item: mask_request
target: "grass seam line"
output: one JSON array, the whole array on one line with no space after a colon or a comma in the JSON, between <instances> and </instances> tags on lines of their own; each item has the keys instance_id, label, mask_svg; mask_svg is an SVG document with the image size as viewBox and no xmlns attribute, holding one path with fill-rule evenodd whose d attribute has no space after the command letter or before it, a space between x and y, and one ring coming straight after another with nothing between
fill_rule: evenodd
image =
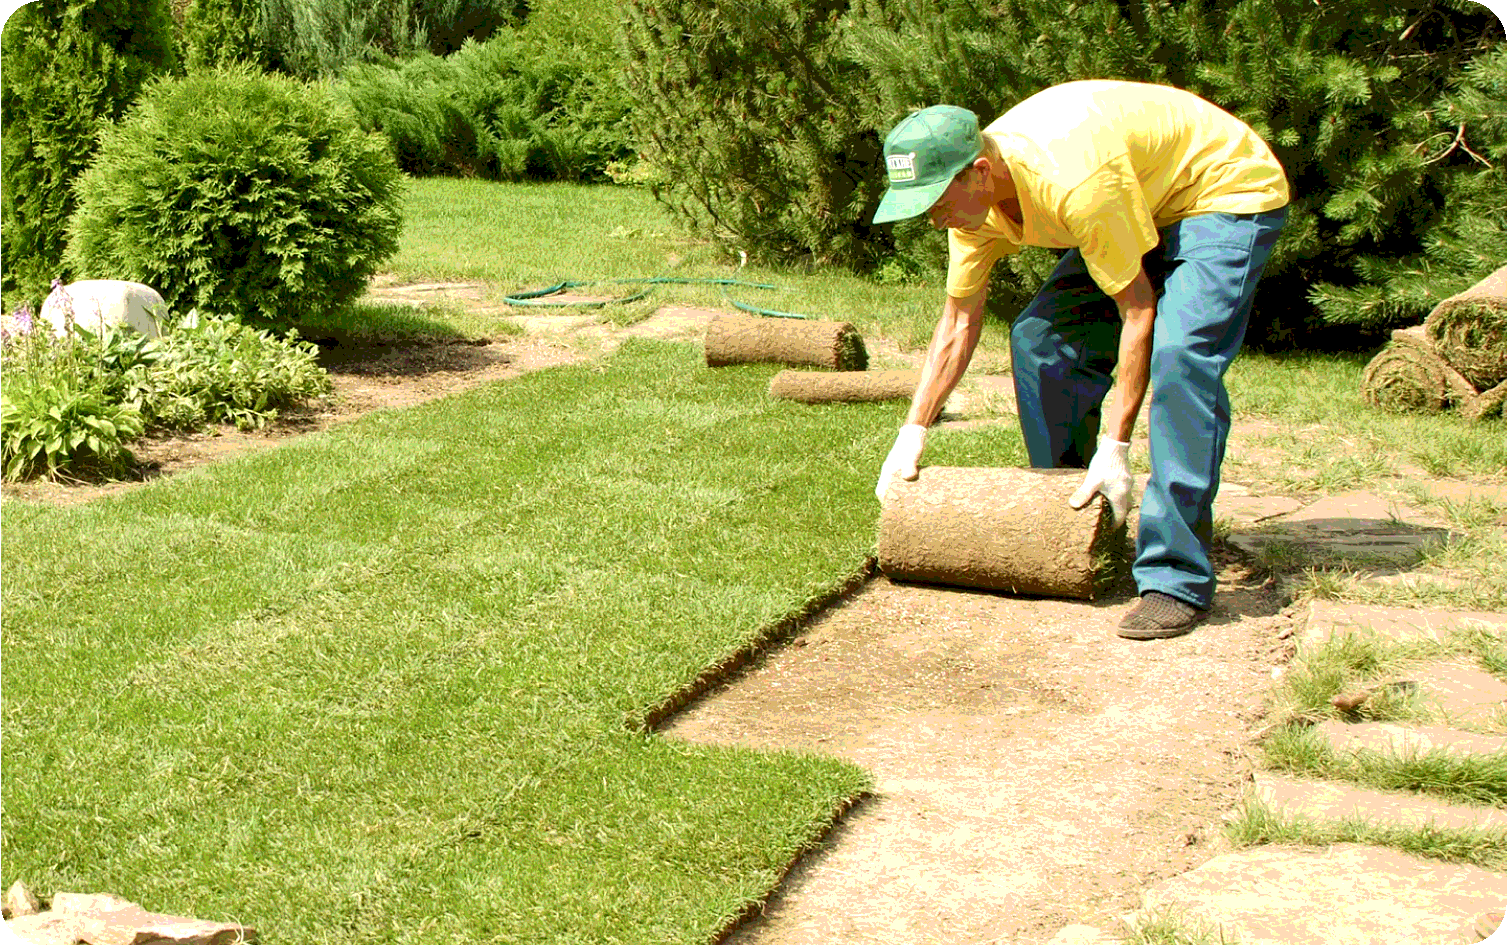
<instances>
[{"instance_id":1,"label":"grass seam line","mask_svg":"<svg viewBox=\"0 0 1507 945\"><path fill-rule=\"evenodd\" d=\"M723 659L704 668L696 677L636 718L630 715L625 721L629 730L641 733L656 733L674 716L722 684L730 680L756 660L791 640L829 608L849 599L873 577L878 573L877 558L870 554L861 566L833 588L812 598L792 612L756 632L751 640Z\"/></svg>"}]
</instances>

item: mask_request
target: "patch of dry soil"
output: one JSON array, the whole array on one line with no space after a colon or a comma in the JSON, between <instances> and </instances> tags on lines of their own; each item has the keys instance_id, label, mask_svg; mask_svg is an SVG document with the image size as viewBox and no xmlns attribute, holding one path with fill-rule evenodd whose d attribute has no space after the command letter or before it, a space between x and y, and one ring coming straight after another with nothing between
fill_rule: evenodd
<instances>
[{"instance_id":1,"label":"patch of dry soil","mask_svg":"<svg viewBox=\"0 0 1507 945\"><path fill-rule=\"evenodd\" d=\"M1276 591L1227 562L1215 614L1200 631L1179 640L1134 644L1115 637L1114 626L1130 601L1129 588L1099 603L1027 599L974 591L902 585L877 577L802 633L664 725L668 737L825 753L849 759L875 773L876 793L856 806L816 853L798 862L765 911L732 933L736 945L1041 943L1070 921L1114 925L1152 881L1188 870L1222 851L1218 821L1238 800L1250 775L1246 749L1287 621ZM253 433L224 428L200 435L151 439L137 449L143 481L173 474L349 420L372 410L407 407L489 382L597 355L631 334L697 340L711 312L668 308L632 329L617 329L581 315L534 316L525 336L476 344L326 348L324 355L336 392L327 402ZM1008 383L976 367L972 381L949 408L955 422L997 422L1013 406ZM6 484L5 495L29 501L75 504L135 487L136 483L86 485ZM905 360L887 346L881 360Z\"/></svg>"}]
</instances>

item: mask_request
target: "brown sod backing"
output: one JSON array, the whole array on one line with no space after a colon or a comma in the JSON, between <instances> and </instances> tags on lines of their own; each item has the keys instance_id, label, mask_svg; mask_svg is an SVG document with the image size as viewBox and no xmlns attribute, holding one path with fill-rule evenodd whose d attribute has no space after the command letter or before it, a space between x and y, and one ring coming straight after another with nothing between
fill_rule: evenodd
<instances>
[{"instance_id":1,"label":"brown sod backing","mask_svg":"<svg viewBox=\"0 0 1507 945\"><path fill-rule=\"evenodd\" d=\"M769 392L773 397L807 403L848 402L873 402L897 399L910 399L919 381L919 371L912 370L823 372L787 370L779 373L770 381Z\"/></svg>"},{"instance_id":2,"label":"brown sod backing","mask_svg":"<svg viewBox=\"0 0 1507 945\"><path fill-rule=\"evenodd\" d=\"M1479 395L1461 408L1461 412L1468 420L1477 421L1507 417L1507 380Z\"/></svg>"},{"instance_id":3,"label":"brown sod backing","mask_svg":"<svg viewBox=\"0 0 1507 945\"><path fill-rule=\"evenodd\" d=\"M1393 412L1436 412L1451 404L1466 404L1476 397L1476 388L1437 353L1427 337L1423 325L1392 332L1392 340L1367 365L1363 373L1362 392L1368 404Z\"/></svg>"},{"instance_id":4,"label":"brown sod backing","mask_svg":"<svg viewBox=\"0 0 1507 945\"><path fill-rule=\"evenodd\" d=\"M705 341L706 365L714 367L743 363L770 362L821 367L842 371L863 370L867 365L867 353L861 336L850 323L773 317L753 317L718 315L709 323Z\"/></svg>"},{"instance_id":5,"label":"brown sod backing","mask_svg":"<svg viewBox=\"0 0 1507 945\"><path fill-rule=\"evenodd\" d=\"M1486 390L1507 380L1507 266L1504 266L1472 287L1439 303L1424 321L1424 328L1437 353L1479 390Z\"/></svg>"},{"instance_id":6,"label":"brown sod backing","mask_svg":"<svg viewBox=\"0 0 1507 945\"><path fill-rule=\"evenodd\" d=\"M895 480L886 495L879 527L878 563L881 570L894 580L972 587L1028 595L1090 599L1114 580L1116 544L1123 544L1123 530L1111 530L1111 513L1101 496L1079 511L1069 507L1068 499L1083 479L1083 470L964 467L925 467L916 481Z\"/></svg>"}]
</instances>

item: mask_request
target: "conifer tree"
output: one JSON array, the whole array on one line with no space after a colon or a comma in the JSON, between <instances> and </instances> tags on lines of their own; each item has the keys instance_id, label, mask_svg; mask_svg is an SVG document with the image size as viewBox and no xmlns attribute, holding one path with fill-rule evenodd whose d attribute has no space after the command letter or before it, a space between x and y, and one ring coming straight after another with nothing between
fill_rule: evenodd
<instances>
[{"instance_id":1,"label":"conifer tree","mask_svg":"<svg viewBox=\"0 0 1507 945\"><path fill-rule=\"evenodd\" d=\"M912 108L942 100L972 108L987 122L1039 88L1069 79L1114 78L1166 83L1191 90L1244 119L1270 143L1289 174L1294 195L1289 222L1263 280L1253 337L1276 345L1308 344L1321 333L1326 319L1340 320L1338 290L1309 296L1311 287L1331 281L1349 287L1369 278L1381 261L1419 253L1439 218L1464 154L1432 163L1423 141L1440 130L1421 118L1468 61L1501 45L1503 28L1489 10L1469 0L1347 0L1342 4L1307 0L1090 0L1063 5L1045 0L1005 0L985 8L966 0L859 0L849 49L873 78L863 99L871 125L886 128ZM1017 264L997 268L996 289L1021 295L1040 271Z\"/></svg>"},{"instance_id":2,"label":"conifer tree","mask_svg":"<svg viewBox=\"0 0 1507 945\"><path fill-rule=\"evenodd\" d=\"M1433 105L1399 119L1402 133L1395 160L1415 169L1416 179L1437 178L1437 197L1417 235L1421 251L1400 258L1375 252L1359 255L1352 263L1352 275L1343 283L1321 282L1309 294L1328 322L1374 329L1419 323L1438 302L1469 287L1507 262L1507 45L1500 44L1468 63ZM1361 180L1350 200L1366 201L1369 181Z\"/></svg>"},{"instance_id":3,"label":"conifer tree","mask_svg":"<svg viewBox=\"0 0 1507 945\"><path fill-rule=\"evenodd\" d=\"M186 67L191 70L211 68L239 63L265 65L269 57L268 51L261 41L256 0L190 0L183 17L184 58Z\"/></svg>"},{"instance_id":4,"label":"conifer tree","mask_svg":"<svg viewBox=\"0 0 1507 945\"><path fill-rule=\"evenodd\" d=\"M987 122L1043 87L1078 78L1115 78L1171 84L1195 92L1245 120L1269 141L1292 181L1294 198L1287 228L1266 270L1251 337L1277 345L1314 344L1329 321L1383 327L1465 277L1463 263L1445 265L1441 256L1488 228L1501 164L1487 154L1496 98L1486 70L1446 97L1469 64L1502 45L1502 24L1487 8L1470 0L996 0L759 0L753 3L632 0L628 40L630 88L636 90L641 148L664 176L662 198L717 230L725 244L755 244L773 255L830 259L861 265L896 254L920 269L935 268L943 254L938 236L912 221L877 229L866 224L884 181L877 145L887 130L912 109L942 102L971 108ZM1015 303L1034 290L1052 256L1027 252L996 268L993 297ZM1462 273L1431 288L1408 282L1412 271ZM820 181L841 173L842 186L826 190ZM1345 324L1335 337L1355 339L1355 326ZM1463 122L1461 144L1448 150Z\"/></svg>"},{"instance_id":5,"label":"conifer tree","mask_svg":"<svg viewBox=\"0 0 1507 945\"><path fill-rule=\"evenodd\" d=\"M875 249L865 222L876 205L884 182L873 170L880 162L880 136L860 119L853 96L865 79L835 53L845 0L628 0L625 36L626 84L634 98L634 123L639 150L653 169L657 196L694 228L733 249L744 249L754 256L851 261L864 258Z\"/></svg>"},{"instance_id":6,"label":"conifer tree","mask_svg":"<svg viewBox=\"0 0 1507 945\"><path fill-rule=\"evenodd\" d=\"M3 232L3 291L8 304L41 299L52 279L63 275L64 226L76 204L71 185L93 157L100 123L122 116L148 78L177 67L172 20L168 0L34 0L17 9L5 23L0 42L0 146L0 228Z\"/></svg>"}]
</instances>

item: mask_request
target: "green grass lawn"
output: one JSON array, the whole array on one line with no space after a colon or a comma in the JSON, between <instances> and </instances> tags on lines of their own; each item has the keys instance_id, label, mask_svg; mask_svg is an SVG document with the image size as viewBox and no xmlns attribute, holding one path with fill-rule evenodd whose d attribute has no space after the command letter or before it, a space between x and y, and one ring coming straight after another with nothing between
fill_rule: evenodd
<instances>
[{"instance_id":1,"label":"green grass lawn","mask_svg":"<svg viewBox=\"0 0 1507 945\"><path fill-rule=\"evenodd\" d=\"M496 297L564 282L667 278L704 279L730 278L776 286L773 290L730 287L726 296L751 306L824 319L849 321L869 337L885 335L924 349L941 308L941 284L882 285L832 267L818 266L797 272L752 264L744 268L704 243L686 238L644 189L565 184L513 185L480 181L427 178L411 181L402 246L388 268L402 282L442 280L483 282L493 288ZM723 290L711 285L673 285L656 287L644 302L625 306L627 319L642 318L664 303L725 306ZM450 321L473 334L495 333L499 321L453 312ZM1006 325L991 324L985 344L1004 348ZM937 258L945 260L946 236L936 233ZM598 286L598 292L627 294L631 286Z\"/></svg>"},{"instance_id":2,"label":"green grass lawn","mask_svg":"<svg viewBox=\"0 0 1507 945\"><path fill-rule=\"evenodd\" d=\"M5 506L5 876L43 892L108 890L167 912L239 918L281 942L446 941L706 941L749 904L867 783L864 772L827 759L685 747L641 732L642 718L708 667L753 644L762 630L844 583L861 568L873 542L872 469L898 419L894 405L807 409L765 395L770 368L706 369L691 345L639 343L598 365L548 371L411 410L390 412L78 509Z\"/></svg>"}]
</instances>

